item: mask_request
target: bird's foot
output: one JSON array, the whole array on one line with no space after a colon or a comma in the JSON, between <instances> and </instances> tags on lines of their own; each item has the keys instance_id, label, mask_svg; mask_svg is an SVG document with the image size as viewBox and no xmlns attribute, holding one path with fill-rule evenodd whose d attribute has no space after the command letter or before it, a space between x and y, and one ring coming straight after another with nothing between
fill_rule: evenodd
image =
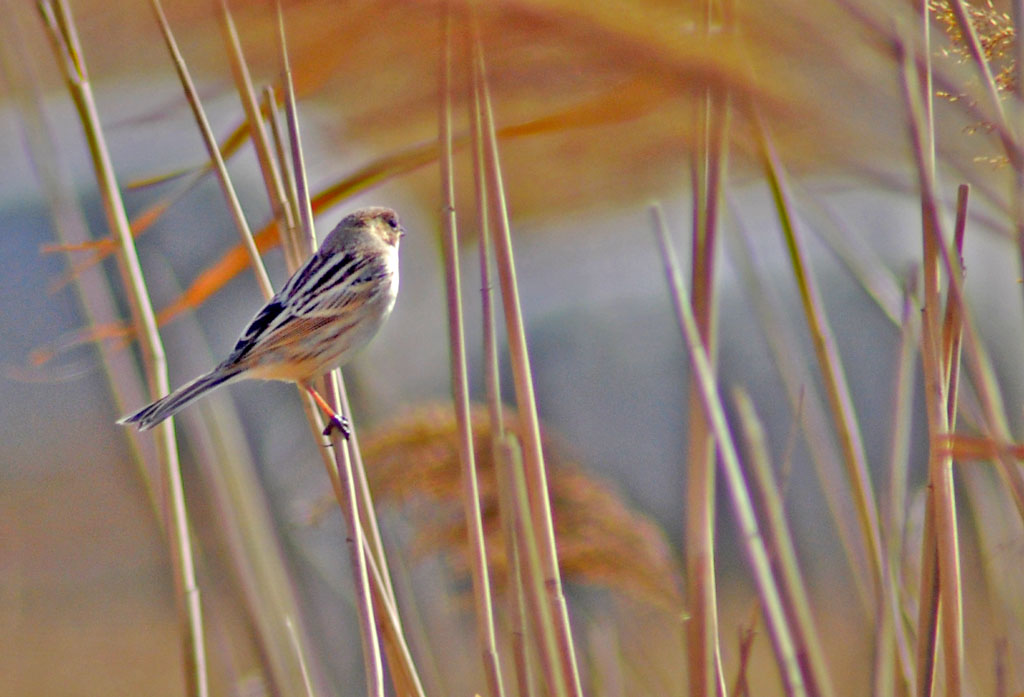
<instances>
[{"instance_id":1,"label":"bird's foot","mask_svg":"<svg viewBox=\"0 0 1024 697\"><path fill-rule=\"evenodd\" d=\"M342 415L335 414L330 416L327 425L323 431L324 436L329 437L337 430L342 436L344 440L349 440L351 431L348 419Z\"/></svg>"}]
</instances>

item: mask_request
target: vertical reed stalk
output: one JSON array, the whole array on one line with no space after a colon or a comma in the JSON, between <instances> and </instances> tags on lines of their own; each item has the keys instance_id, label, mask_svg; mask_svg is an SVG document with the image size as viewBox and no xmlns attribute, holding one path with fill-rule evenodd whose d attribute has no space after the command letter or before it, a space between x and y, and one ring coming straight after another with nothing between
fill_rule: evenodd
<instances>
[{"instance_id":1,"label":"vertical reed stalk","mask_svg":"<svg viewBox=\"0 0 1024 697\"><path fill-rule=\"evenodd\" d=\"M501 287L511 363L519 414L519 432L523 445L522 461L525 471L533 527L539 547L536 551L543 572L549 610L555 628L561 671L566 681L564 692L575 697L581 697L582 691L557 558L548 487L530 365L516 279L510 229L492 108L481 41L478 34L474 33L474 67L484 128L486 177L493 225L491 232L496 254L498 276Z\"/></svg>"},{"instance_id":2,"label":"vertical reed stalk","mask_svg":"<svg viewBox=\"0 0 1024 697\"><path fill-rule=\"evenodd\" d=\"M446 2L442 14L442 34L439 73L439 155L442 207L441 251L444 260L450 358L451 384L458 435L459 454L462 476L462 494L468 541L478 638L490 697L503 697L504 693L494 626L494 619L473 443L465 344L465 334L461 300L462 295L458 254L458 235L455 203L452 131L452 12L450 2Z\"/></svg>"},{"instance_id":3,"label":"vertical reed stalk","mask_svg":"<svg viewBox=\"0 0 1024 697\"><path fill-rule=\"evenodd\" d=\"M287 200L278 162L272 153L249 70L243 55L240 40L226 0L219 0L218 12L233 78L246 116L250 140L254 148L273 216L277 222L279 231L291 230L296 224L292 209ZM294 235L281 234L281 241L289 269L297 268L303 258L294 244Z\"/></svg>"},{"instance_id":4,"label":"vertical reed stalk","mask_svg":"<svg viewBox=\"0 0 1024 697\"><path fill-rule=\"evenodd\" d=\"M506 437L499 371L497 327L493 294L494 286L492 266L494 262L485 158L484 125L477 97L477 82L475 78L469 80L468 103L476 102L477 108L471 109L472 131L471 140L473 159L474 185L479 258L484 381L490 427L492 457L497 472L501 478L498 488L499 513L501 517L506 557L509 561L507 600L513 658L516 674L516 683L519 697L529 697L533 692L533 679L527 642L528 612L524 588L526 570L522 562L522 541L517 539L515 500L507 472L511 464L502 460L506 452ZM467 43L466 63L472 65L473 47ZM535 655L541 655L542 647L537 643Z\"/></svg>"},{"instance_id":5,"label":"vertical reed stalk","mask_svg":"<svg viewBox=\"0 0 1024 697\"><path fill-rule=\"evenodd\" d=\"M498 488L506 492L508 517L514 529L513 538L522 572L523 600L530 622L525 623L527 642L535 648L543 682L537 692L554 697L569 697L568 683L559 654L556 620L547 604L543 563L539 553L543 545L537 538L524 464L518 442L514 436L508 433L500 446L501 453L495 463ZM519 672L519 684L527 687L522 697L534 694L527 669Z\"/></svg>"},{"instance_id":6,"label":"vertical reed stalk","mask_svg":"<svg viewBox=\"0 0 1024 697\"><path fill-rule=\"evenodd\" d=\"M754 579L786 694L790 696L808 694L801 670L792 630L783 608L782 597L770 567L769 556L759 529L737 451L731 435L708 356L701 341L692 307L660 207L653 206L652 217L673 302L691 363L694 379L699 386L705 415L715 436L723 475L741 537L744 551Z\"/></svg>"},{"instance_id":7,"label":"vertical reed stalk","mask_svg":"<svg viewBox=\"0 0 1024 697\"><path fill-rule=\"evenodd\" d=\"M756 254L749 231L741 230L741 242L731 257L739 262L746 289L746 294L753 304L764 336L786 390L791 412L799 420L820 486L836 529L849 569L849 575L863 611L870 616L875 606L871 597L870 574L861 560L862 546L856 520L851 520L845 495L847 489L841 463L842 458L832 440L832 432L827 423L828 410L816 388L816 383L803 359L803 354L780 309L782 302L771 285L760 278L755 267Z\"/></svg>"},{"instance_id":8,"label":"vertical reed stalk","mask_svg":"<svg viewBox=\"0 0 1024 697\"><path fill-rule=\"evenodd\" d=\"M264 296L268 298L273 295L273 288L262 262L240 203L232 186L221 152L209 123L202 108L199 96L176 42L159 0L151 0L151 5L169 51L184 92L202 136L205 147L212 163L223 195L250 259L253 270Z\"/></svg>"},{"instance_id":9,"label":"vertical reed stalk","mask_svg":"<svg viewBox=\"0 0 1024 697\"><path fill-rule=\"evenodd\" d=\"M347 540L351 563L363 654L367 694L376 697L384 697L384 674L374 609L355 482L347 441L335 429L331 438L334 454L334 473L330 477L349 532ZM293 203L299 214L299 227L307 254L313 253L317 245L303 156L296 104L287 49L281 3L277 2L278 35L286 113L290 139L291 168L295 182L297 199ZM341 411L340 390L340 370L334 370L322 379L326 399L336 414Z\"/></svg>"},{"instance_id":10,"label":"vertical reed stalk","mask_svg":"<svg viewBox=\"0 0 1024 697\"><path fill-rule=\"evenodd\" d=\"M84 59L70 12L62 0L57 0L57 13L50 2L43 2L39 6L84 130L108 225L119 245L119 261L127 277L137 332L142 344L147 376L153 395L162 396L169 392L166 360L153 309L149 296L93 96ZM178 458L173 419L168 419L153 430L163 478L164 508L180 624L184 630L182 635L186 689L190 697L206 697L209 692L200 593L196 580L187 513Z\"/></svg>"},{"instance_id":11,"label":"vertical reed stalk","mask_svg":"<svg viewBox=\"0 0 1024 697\"><path fill-rule=\"evenodd\" d=\"M891 693L905 697L915 693L915 674L911 669L914 665L906 639L900 641L895 629L905 621L898 573L903 555L903 539L906 527L907 488L916 360L920 329L916 307L909 288L905 291L901 323L900 348L893 396L892 439L890 446L888 495L885 505L885 534L883 539L888 561L888 583L896 600L891 612L882 617L883 631L894 637L896 650L903 655L902 659L876 652L874 687L876 694ZM902 675L896 676L894 661L905 667ZM887 639L879 643L892 643Z\"/></svg>"},{"instance_id":12,"label":"vertical reed stalk","mask_svg":"<svg viewBox=\"0 0 1024 697\"><path fill-rule=\"evenodd\" d=\"M796 225L791 198L782 165L767 133L762 129L764 166L775 201L776 208L811 335L840 444L849 483L853 494L863 539L867 547L877 601L881 601L883 559L877 507L859 426L842 363L815 279L811 273L808 257Z\"/></svg>"},{"instance_id":13,"label":"vertical reed stalk","mask_svg":"<svg viewBox=\"0 0 1024 697\"><path fill-rule=\"evenodd\" d=\"M722 696L726 693L719 640L715 572L715 500L716 496L714 439L704 415L697 383L691 379L688 398L689 430L687 440L685 545L688 610L691 617L686 625L688 669L691 696L698 697ZM692 157L693 223L691 270L693 309L701 339L715 370L717 361L717 346L715 324L715 268L720 181L724 157L724 142L729 112L726 100L708 86L696 107L698 130L697 147ZM713 21L711 2L707 0L705 29L710 35Z\"/></svg>"},{"instance_id":14,"label":"vertical reed stalk","mask_svg":"<svg viewBox=\"0 0 1024 697\"><path fill-rule=\"evenodd\" d=\"M961 575L951 456L937 445L949 431L949 395L941 348L941 292L939 275L943 243L935 194L934 154L927 151L927 123L923 120L922 97L912 76L915 69L899 46L903 69L903 94L907 112L908 131L917 168L922 208L924 297L922 327L922 361L930 438L928 499L922 557L921 613L918 630L918 694L924 697L931 692L932 677L926 669L934 657L935 632L931 628L935 621L926 615L932 606L938 605L944 651L946 694L950 697L959 697L962 693L963 667L963 633ZM932 95L924 95L923 100L928 101Z\"/></svg>"},{"instance_id":15,"label":"vertical reed stalk","mask_svg":"<svg viewBox=\"0 0 1024 697\"><path fill-rule=\"evenodd\" d=\"M746 445L748 471L752 472L766 534L768 548L772 553L772 564L779 582L786 614L793 631L799 662L809 695L824 697L835 697L836 693L822 650L824 645L815 625L809 602L809 594L798 565L794 540L788 524L781 492L773 471L762 423L748 394L739 387L733 390L733 398L740 420Z\"/></svg>"}]
</instances>

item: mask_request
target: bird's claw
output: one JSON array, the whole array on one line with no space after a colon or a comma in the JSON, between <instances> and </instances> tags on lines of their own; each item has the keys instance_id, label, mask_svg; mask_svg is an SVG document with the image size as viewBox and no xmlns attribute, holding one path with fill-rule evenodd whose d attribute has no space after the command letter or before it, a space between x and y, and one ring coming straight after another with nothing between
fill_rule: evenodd
<instances>
[{"instance_id":1,"label":"bird's claw","mask_svg":"<svg viewBox=\"0 0 1024 697\"><path fill-rule=\"evenodd\" d=\"M351 431L348 419L341 415L336 414L331 416L323 432L324 437L330 437L336 429L340 432L344 440L348 440L351 434Z\"/></svg>"}]
</instances>

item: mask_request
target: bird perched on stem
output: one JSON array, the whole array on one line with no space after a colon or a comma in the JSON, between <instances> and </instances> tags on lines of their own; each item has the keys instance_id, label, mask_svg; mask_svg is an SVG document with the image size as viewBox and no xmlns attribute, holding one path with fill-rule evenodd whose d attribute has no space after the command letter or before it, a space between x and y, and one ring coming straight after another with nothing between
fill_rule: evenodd
<instances>
[{"instance_id":1,"label":"bird perched on stem","mask_svg":"<svg viewBox=\"0 0 1024 697\"><path fill-rule=\"evenodd\" d=\"M374 337L392 311L399 287L398 247L404 230L396 213L388 208L370 206L347 215L327 236L318 250L288 280L280 291L268 300L243 331L230 355L213 369L136 412L119 420L118 424L132 424L147 431L222 384L250 378L292 381L304 387L332 419L324 434L338 427L346 439L350 433L347 420L335 413L313 389L309 381L345 363Z\"/></svg>"}]
</instances>

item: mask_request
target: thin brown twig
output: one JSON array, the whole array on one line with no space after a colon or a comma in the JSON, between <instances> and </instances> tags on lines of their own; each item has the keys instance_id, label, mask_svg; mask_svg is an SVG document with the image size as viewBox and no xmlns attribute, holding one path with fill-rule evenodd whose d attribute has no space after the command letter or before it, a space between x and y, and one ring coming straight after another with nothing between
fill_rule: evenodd
<instances>
[{"instance_id":1,"label":"thin brown twig","mask_svg":"<svg viewBox=\"0 0 1024 697\"><path fill-rule=\"evenodd\" d=\"M881 536L876 502L861 434L848 383L817 284L812 274L803 241L797 230L790 193L781 162L766 128L762 122L760 130L763 148L764 165L774 198L794 274L800 293L806 320L811 333L833 420L839 440L848 481L855 503L862 536L867 547L876 593L881 599L883 561L881 550Z\"/></svg>"}]
</instances>

